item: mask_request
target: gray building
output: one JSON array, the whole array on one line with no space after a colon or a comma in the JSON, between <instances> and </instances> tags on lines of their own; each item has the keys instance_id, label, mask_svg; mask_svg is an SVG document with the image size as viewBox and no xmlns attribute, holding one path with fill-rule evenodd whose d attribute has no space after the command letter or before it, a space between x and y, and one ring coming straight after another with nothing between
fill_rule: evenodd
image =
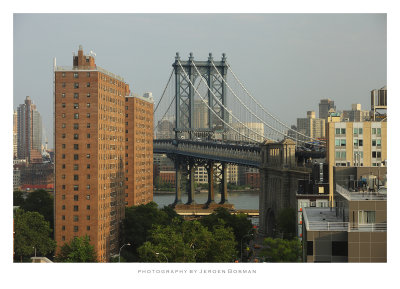
<instances>
[{"instance_id":1,"label":"gray building","mask_svg":"<svg viewBox=\"0 0 400 289\"><path fill-rule=\"evenodd\" d=\"M41 151L42 141L42 119L40 113L36 109L36 104L35 106L29 96L27 96L24 103L18 106L17 111L17 155L19 159L23 159L27 158L30 159L31 150L36 150L39 152Z\"/></svg>"},{"instance_id":2,"label":"gray building","mask_svg":"<svg viewBox=\"0 0 400 289\"><path fill-rule=\"evenodd\" d=\"M328 113L332 108L335 112L336 110L336 106L334 105L334 101L328 98L329 99L321 99L319 105L319 118L324 119L325 119L328 117Z\"/></svg>"}]
</instances>

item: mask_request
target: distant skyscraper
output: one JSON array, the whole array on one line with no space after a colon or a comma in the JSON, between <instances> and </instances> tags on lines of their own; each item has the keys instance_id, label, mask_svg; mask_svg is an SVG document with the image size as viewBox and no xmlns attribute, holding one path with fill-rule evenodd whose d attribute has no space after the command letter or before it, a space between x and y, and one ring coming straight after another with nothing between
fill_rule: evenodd
<instances>
[{"instance_id":1,"label":"distant skyscraper","mask_svg":"<svg viewBox=\"0 0 400 289\"><path fill-rule=\"evenodd\" d=\"M24 104L19 105L17 109L17 154L18 158L23 159L27 158L30 159L31 152L32 150L41 151L42 139L42 120L40 114L36 109L36 105L34 105L32 101L28 95L25 100Z\"/></svg>"},{"instance_id":2,"label":"distant skyscraper","mask_svg":"<svg viewBox=\"0 0 400 289\"><path fill-rule=\"evenodd\" d=\"M325 119L317 118L315 118L315 112L313 111L308 111L307 114L307 118L297 118L297 131L302 134L308 136L312 138L325 138ZM299 135L297 139L304 141L311 141L310 139Z\"/></svg>"},{"instance_id":3,"label":"distant skyscraper","mask_svg":"<svg viewBox=\"0 0 400 289\"><path fill-rule=\"evenodd\" d=\"M319 105L319 118L321 119L325 119L328 117L328 113L330 109L336 110L336 108L334 104L334 101L329 99L321 99Z\"/></svg>"},{"instance_id":4,"label":"distant skyscraper","mask_svg":"<svg viewBox=\"0 0 400 289\"><path fill-rule=\"evenodd\" d=\"M361 109L361 104L352 104L352 109L350 110L344 110L341 117L343 122L344 121L357 122L361 122L366 121L370 119L370 111Z\"/></svg>"},{"instance_id":5,"label":"distant skyscraper","mask_svg":"<svg viewBox=\"0 0 400 289\"><path fill-rule=\"evenodd\" d=\"M17 158L18 152L18 115L17 111L14 111L13 114L13 159Z\"/></svg>"}]
</instances>

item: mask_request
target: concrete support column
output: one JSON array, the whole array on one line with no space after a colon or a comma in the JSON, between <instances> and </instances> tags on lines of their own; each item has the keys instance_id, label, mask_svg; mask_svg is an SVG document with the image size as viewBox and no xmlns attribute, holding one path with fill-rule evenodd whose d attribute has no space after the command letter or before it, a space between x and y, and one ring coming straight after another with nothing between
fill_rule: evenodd
<instances>
[{"instance_id":1,"label":"concrete support column","mask_svg":"<svg viewBox=\"0 0 400 289\"><path fill-rule=\"evenodd\" d=\"M189 184L188 200L187 204L195 204L194 195L195 190L194 187L194 178L195 168L194 164L189 164L189 180L190 186Z\"/></svg>"},{"instance_id":2,"label":"concrete support column","mask_svg":"<svg viewBox=\"0 0 400 289\"><path fill-rule=\"evenodd\" d=\"M175 185L176 189L174 205L182 203L181 198L181 177L182 175L180 163L178 159L175 159L175 169L176 173L175 180Z\"/></svg>"},{"instance_id":3,"label":"concrete support column","mask_svg":"<svg viewBox=\"0 0 400 289\"><path fill-rule=\"evenodd\" d=\"M208 174L208 183L209 181L208 190L208 199L206 204L210 204L215 203L214 198L214 171L213 162L209 161L208 164L207 172Z\"/></svg>"},{"instance_id":4,"label":"concrete support column","mask_svg":"<svg viewBox=\"0 0 400 289\"><path fill-rule=\"evenodd\" d=\"M227 172L228 174L227 168L227 164L225 163L221 163L221 173L222 177L221 182L221 199L220 204L228 203L227 186Z\"/></svg>"}]
</instances>

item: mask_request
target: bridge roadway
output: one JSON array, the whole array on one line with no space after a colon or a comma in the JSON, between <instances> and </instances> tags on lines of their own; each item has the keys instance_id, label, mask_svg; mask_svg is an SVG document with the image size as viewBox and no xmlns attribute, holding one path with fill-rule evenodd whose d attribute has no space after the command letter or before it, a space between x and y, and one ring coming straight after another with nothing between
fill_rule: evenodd
<instances>
[{"instance_id":1,"label":"bridge roadway","mask_svg":"<svg viewBox=\"0 0 400 289\"><path fill-rule=\"evenodd\" d=\"M174 139L167 139L163 140L153 140L153 152L159 154L174 154L183 156L215 161L216 162L221 162L254 167L260 168L261 163L260 148L258 144L251 145L232 143L209 141L176 140Z\"/></svg>"}]
</instances>

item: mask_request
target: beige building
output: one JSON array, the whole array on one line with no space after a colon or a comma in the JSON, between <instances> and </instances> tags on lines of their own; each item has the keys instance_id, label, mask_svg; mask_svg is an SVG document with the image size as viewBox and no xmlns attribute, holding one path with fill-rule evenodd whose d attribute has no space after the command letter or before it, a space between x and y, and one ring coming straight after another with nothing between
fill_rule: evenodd
<instances>
[{"instance_id":1,"label":"beige building","mask_svg":"<svg viewBox=\"0 0 400 289\"><path fill-rule=\"evenodd\" d=\"M243 125L239 123L232 123L231 126L237 131L233 131L232 129L228 130L227 137L228 140L237 141L249 141L249 139L241 135L244 135L258 142L261 142L265 140L263 139L264 133L264 123L247 122Z\"/></svg>"},{"instance_id":2,"label":"beige building","mask_svg":"<svg viewBox=\"0 0 400 289\"><path fill-rule=\"evenodd\" d=\"M316 119L315 112L313 111L308 111L307 114L307 118L297 118L297 131L302 134L311 137L309 138L308 138L302 136L298 136L299 140L306 141L310 141L310 138L318 139L321 138L325 138L325 119L317 118Z\"/></svg>"},{"instance_id":3,"label":"beige building","mask_svg":"<svg viewBox=\"0 0 400 289\"><path fill-rule=\"evenodd\" d=\"M362 104L352 104L352 106L351 110L344 110L341 117L342 117L342 121L361 122L370 120L370 111L366 110L362 110L361 105Z\"/></svg>"},{"instance_id":4,"label":"beige building","mask_svg":"<svg viewBox=\"0 0 400 289\"><path fill-rule=\"evenodd\" d=\"M335 201L335 208L305 208L303 211L303 262L387 262L387 197L386 190L382 190L364 193L356 192L350 192L346 188L336 184Z\"/></svg>"},{"instance_id":5,"label":"beige building","mask_svg":"<svg viewBox=\"0 0 400 289\"><path fill-rule=\"evenodd\" d=\"M338 117L333 116L328 119L327 126L327 142L326 157L329 168L330 200L333 201L333 167L345 166L349 167L354 166L374 167L386 165L387 157L387 121L377 122L368 121L364 122L340 122Z\"/></svg>"}]
</instances>

